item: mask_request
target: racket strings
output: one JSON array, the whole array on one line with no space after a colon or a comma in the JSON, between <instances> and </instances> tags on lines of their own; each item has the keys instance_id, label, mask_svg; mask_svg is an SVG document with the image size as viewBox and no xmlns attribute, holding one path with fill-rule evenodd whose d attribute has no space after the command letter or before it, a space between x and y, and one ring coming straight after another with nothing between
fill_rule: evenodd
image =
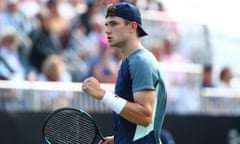
<instances>
[{"instance_id":1,"label":"racket strings","mask_svg":"<svg viewBox=\"0 0 240 144\"><path fill-rule=\"evenodd\" d=\"M91 144L95 138L96 134L96 130L95 126L89 118L83 114L77 111L72 111L70 112L66 110L56 114L47 124L46 126L45 133L46 137L52 142L54 142L57 144Z\"/></svg>"}]
</instances>

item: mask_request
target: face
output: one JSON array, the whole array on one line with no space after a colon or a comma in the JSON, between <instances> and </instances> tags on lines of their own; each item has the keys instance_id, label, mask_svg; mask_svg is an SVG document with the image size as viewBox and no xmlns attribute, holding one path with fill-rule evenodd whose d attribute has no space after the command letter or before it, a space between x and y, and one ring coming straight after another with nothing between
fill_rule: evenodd
<instances>
[{"instance_id":1,"label":"face","mask_svg":"<svg viewBox=\"0 0 240 144\"><path fill-rule=\"evenodd\" d=\"M59 66L55 64L56 65L52 65L48 70L48 73L46 75L48 80L51 81L59 81L61 76L61 72Z\"/></svg>"},{"instance_id":2,"label":"face","mask_svg":"<svg viewBox=\"0 0 240 144\"><path fill-rule=\"evenodd\" d=\"M7 7L8 11L13 12L11 13L17 12L17 4L8 4Z\"/></svg>"},{"instance_id":3,"label":"face","mask_svg":"<svg viewBox=\"0 0 240 144\"><path fill-rule=\"evenodd\" d=\"M119 17L113 16L112 17L108 17L105 24L106 28L105 32L106 32L110 47L116 47L121 48L129 39L131 28L130 24L127 24L125 20Z\"/></svg>"},{"instance_id":4,"label":"face","mask_svg":"<svg viewBox=\"0 0 240 144\"><path fill-rule=\"evenodd\" d=\"M210 70L208 70L204 72L203 75L203 79L205 83L209 83L209 85L212 81L212 71Z\"/></svg>"},{"instance_id":5,"label":"face","mask_svg":"<svg viewBox=\"0 0 240 144\"><path fill-rule=\"evenodd\" d=\"M4 38L3 39L1 42L1 44L5 46L8 50L13 51L17 50L16 49L15 42L16 41L14 37L15 36L7 36Z\"/></svg>"},{"instance_id":6,"label":"face","mask_svg":"<svg viewBox=\"0 0 240 144\"><path fill-rule=\"evenodd\" d=\"M225 80L229 82L229 80L230 82L233 76L232 71L229 69L227 69L225 73Z\"/></svg>"}]
</instances>

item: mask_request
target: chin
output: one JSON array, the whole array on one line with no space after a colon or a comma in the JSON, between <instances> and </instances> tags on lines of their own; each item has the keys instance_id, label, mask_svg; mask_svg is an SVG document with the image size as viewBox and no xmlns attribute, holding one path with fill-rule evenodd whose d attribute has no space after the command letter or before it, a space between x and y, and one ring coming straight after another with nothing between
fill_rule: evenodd
<instances>
[{"instance_id":1,"label":"chin","mask_svg":"<svg viewBox=\"0 0 240 144\"><path fill-rule=\"evenodd\" d=\"M109 46L112 47L116 47L116 44L112 43L109 43Z\"/></svg>"},{"instance_id":2,"label":"chin","mask_svg":"<svg viewBox=\"0 0 240 144\"><path fill-rule=\"evenodd\" d=\"M117 48L121 47L122 43L116 42L114 43L113 42L109 43L109 46L112 47L119 47Z\"/></svg>"}]
</instances>

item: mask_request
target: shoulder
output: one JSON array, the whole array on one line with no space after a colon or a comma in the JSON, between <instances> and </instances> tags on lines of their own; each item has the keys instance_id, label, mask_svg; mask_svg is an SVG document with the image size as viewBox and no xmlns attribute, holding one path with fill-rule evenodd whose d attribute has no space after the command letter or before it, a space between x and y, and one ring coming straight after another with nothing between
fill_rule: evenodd
<instances>
[{"instance_id":1,"label":"shoulder","mask_svg":"<svg viewBox=\"0 0 240 144\"><path fill-rule=\"evenodd\" d=\"M144 48L140 48L142 49L139 49L129 56L128 59L130 62L137 62L135 63L140 62L140 63L143 62L150 62L155 60L155 59L152 53L146 49Z\"/></svg>"},{"instance_id":2,"label":"shoulder","mask_svg":"<svg viewBox=\"0 0 240 144\"><path fill-rule=\"evenodd\" d=\"M142 69L146 68L147 69L152 68L158 65L158 62L152 53L146 49L142 48L143 49L140 49L133 54L128 57L130 67L134 68L138 67Z\"/></svg>"},{"instance_id":3,"label":"shoulder","mask_svg":"<svg viewBox=\"0 0 240 144\"><path fill-rule=\"evenodd\" d=\"M139 77L137 78L142 79L142 76L146 77L147 76L151 76L155 75L157 76L160 71L160 67L158 62L154 56L153 57L152 53L145 49L141 49L139 50L130 56L128 62L130 74L131 74L132 78Z\"/></svg>"}]
</instances>

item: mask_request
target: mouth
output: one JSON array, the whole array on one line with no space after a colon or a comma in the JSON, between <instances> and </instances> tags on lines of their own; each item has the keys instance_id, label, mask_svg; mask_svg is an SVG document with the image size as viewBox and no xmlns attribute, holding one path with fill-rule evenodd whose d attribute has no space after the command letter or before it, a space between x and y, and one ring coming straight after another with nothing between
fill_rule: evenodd
<instances>
[{"instance_id":1,"label":"mouth","mask_svg":"<svg viewBox=\"0 0 240 144\"><path fill-rule=\"evenodd\" d=\"M109 44L112 40L112 37L107 37Z\"/></svg>"},{"instance_id":2,"label":"mouth","mask_svg":"<svg viewBox=\"0 0 240 144\"><path fill-rule=\"evenodd\" d=\"M107 37L108 41L109 40L113 39L111 37Z\"/></svg>"}]
</instances>

